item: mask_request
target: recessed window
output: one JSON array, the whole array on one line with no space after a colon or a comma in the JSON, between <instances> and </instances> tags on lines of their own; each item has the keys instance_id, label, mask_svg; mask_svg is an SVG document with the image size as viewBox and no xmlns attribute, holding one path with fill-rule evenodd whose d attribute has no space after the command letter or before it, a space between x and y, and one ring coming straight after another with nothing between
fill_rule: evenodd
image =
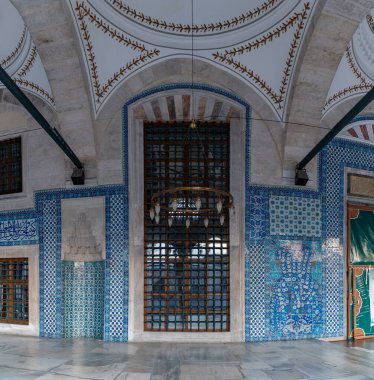
<instances>
[{"instance_id":1,"label":"recessed window","mask_svg":"<svg viewBox=\"0 0 374 380\"><path fill-rule=\"evenodd\" d=\"M230 301L229 268L230 264L229 243L229 223L220 224L219 215L209 215L209 225L204 227L204 218L192 215L190 227L186 228L186 221L183 215L174 215L171 228L168 224L168 220L164 216L158 223L150 219L149 212L152 195L162 190L173 187L199 186L229 191L230 133L229 123L200 123L198 133L191 133L190 123L144 123L144 185L145 213L144 217L145 243L144 261L145 265L144 306L144 331L218 332L230 331ZM192 208L187 194L185 199L179 199L178 209ZM218 199L214 194L203 200L214 209ZM223 212L226 221L230 220L227 208ZM166 203L171 204L173 199L169 198Z\"/></svg>"},{"instance_id":2,"label":"recessed window","mask_svg":"<svg viewBox=\"0 0 374 380\"><path fill-rule=\"evenodd\" d=\"M21 138L19 137L17 138L0 141L0 195L4 194L8 194L22 192L22 165L21 142Z\"/></svg>"},{"instance_id":3,"label":"recessed window","mask_svg":"<svg viewBox=\"0 0 374 380\"><path fill-rule=\"evenodd\" d=\"M29 318L28 271L28 258L0 258L0 323L21 324L28 324Z\"/></svg>"}]
</instances>

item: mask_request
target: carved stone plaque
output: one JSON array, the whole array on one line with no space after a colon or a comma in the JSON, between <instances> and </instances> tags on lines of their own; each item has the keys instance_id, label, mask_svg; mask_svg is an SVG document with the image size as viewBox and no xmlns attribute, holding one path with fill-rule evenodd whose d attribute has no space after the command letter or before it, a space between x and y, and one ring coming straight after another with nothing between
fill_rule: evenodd
<instances>
[{"instance_id":1,"label":"carved stone plaque","mask_svg":"<svg viewBox=\"0 0 374 380\"><path fill-rule=\"evenodd\" d=\"M105 259L105 197L93 197L91 198L67 199L62 201L62 223L61 254L62 260L73 261L81 261L85 262L92 261L99 261Z\"/></svg>"},{"instance_id":2,"label":"carved stone plaque","mask_svg":"<svg viewBox=\"0 0 374 380\"><path fill-rule=\"evenodd\" d=\"M374 177L365 176L363 175L353 174L349 174L348 179L348 193L351 195L368 197L373 198L374 196Z\"/></svg>"}]
</instances>

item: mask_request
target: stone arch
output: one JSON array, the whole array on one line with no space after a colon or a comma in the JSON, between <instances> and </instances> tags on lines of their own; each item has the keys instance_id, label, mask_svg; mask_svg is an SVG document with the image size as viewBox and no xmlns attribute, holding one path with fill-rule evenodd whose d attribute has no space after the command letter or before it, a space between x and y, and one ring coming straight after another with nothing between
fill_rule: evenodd
<instances>
[{"instance_id":1,"label":"stone arch","mask_svg":"<svg viewBox=\"0 0 374 380\"><path fill-rule=\"evenodd\" d=\"M191 83L191 58L172 58L148 67L131 77L119 86L103 106L94 122L95 140L100 143L97 148L98 170L98 183L103 184L112 183L120 183L122 179L119 169L120 148L117 141L121 141L120 127L122 118L122 108L124 104L140 94L156 88L162 88L175 83L183 83L188 87ZM253 168L257 175L256 182L266 181L273 184L281 179L282 173L284 131L273 109L261 95L252 86L221 68L211 63L197 59L194 65L195 70L194 79L196 86L208 86L215 87L230 94L234 95L250 105L254 119L252 123L253 129L261 144L252 144L257 148L263 150L256 156L258 162L269 161L269 166L266 170ZM113 164L118 168L113 171Z\"/></svg>"},{"instance_id":2,"label":"stone arch","mask_svg":"<svg viewBox=\"0 0 374 380\"><path fill-rule=\"evenodd\" d=\"M98 113L96 119L98 120L108 119L122 108L123 104L141 92L152 88L175 83L187 83L191 84L191 57L173 57L147 66L142 70L129 78L116 88ZM197 85L206 85L221 88L243 99L265 119L277 120L277 115L269 104L253 86L236 76L221 68L216 64L202 59L196 58L194 61L194 83Z\"/></svg>"}]
</instances>

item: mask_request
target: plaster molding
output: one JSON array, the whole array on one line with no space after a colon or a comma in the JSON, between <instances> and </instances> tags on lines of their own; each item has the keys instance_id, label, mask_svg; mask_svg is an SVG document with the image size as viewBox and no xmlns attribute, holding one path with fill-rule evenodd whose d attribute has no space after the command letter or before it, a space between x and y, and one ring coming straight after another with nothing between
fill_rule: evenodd
<instances>
[{"instance_id":1,"label":"plaster molding","mask_svg":"<svg viewBox=\"0 0 374 380\"><path fill-rule=\"evenodd\" d=\"M64 259L70 261L78 261L82 262L99 261L103 259L102 254L101 243L97 241L93 233L91 223L88 219L86 212L81 212L73 222L73 229L67 239L66 250L64 255Z\"/></svg>"}]
</instances>

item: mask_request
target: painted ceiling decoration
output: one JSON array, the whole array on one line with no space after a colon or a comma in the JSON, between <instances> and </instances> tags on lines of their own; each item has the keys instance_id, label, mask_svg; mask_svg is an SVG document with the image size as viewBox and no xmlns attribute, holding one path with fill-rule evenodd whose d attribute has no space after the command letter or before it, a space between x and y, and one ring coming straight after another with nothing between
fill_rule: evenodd
<instances>
[{"instance_id":1,"label":"painted ceiling decoration","mask_svg":"<svg viewBox=\"0 0 374 380\"><path fill-rule=\"evenodd\" d=\"M158 30L184 34L199 33L217 33L228 30L232 30L254 22L265 16L281 3L282 0L256 0L251 2L252 9L248 10L248 3L241 1L227 2L223 13L219 12L217 20L212 21L212 14L216 8L217 4L216 0L209 0L202 3L196 2L196 15L194 16L197 20L195 24L191 25L190 13L188 0L184 2L185 10L180 4L176 5L176 0L169 3L162 1L154 1L151 3L141 2L134 0L125 1L119 0L104 0L109 4L117 11L127 18L145 26ZM235 12L230 18L220 19L221 14L229 14ZM169 13L174 21L164 20L165 13ZM209 15L204 9L210 9ZM238 8L243 12L238 14ZM180 10L184 9L184 14ZM205 8L200 9L201 5ZM136 7L140 7L139 11Z\"/></svg>"},{"instance_id":2,"label":"painted ceiling decoration","mask_svg":"<svg viewBox=\"0 0 374 380\"><path fill-rule=\"evenodd\" d=\"M264 94L272 104L281 120L285 107L290 83L298 51L305 27L307 23L311 9L310 2L304 2L301 7L297 8L290 16L272 29L268 31L260 37L229 49L219 52L213 54L214 59L232 68L246 77ZM273 63L278 61L280 63L277 68ZM274 60L268 60L275 53ZM271 72L271 65L273 69Z\"/></svg>"},{"instance_id":3,"label":"painted ceiling decoration","mask_svg":"<svg viewBox=\"0 0 374 380\"><path fill-rule=\"evenodd\" d=\"M19 41L16 46L6 57L2 59L0 63L3 68L7 67L13 63L18 56L20 52L24 47L26 41L27 33L27 29L28 28L24 27L20 38Z\"/></svg>"},{"instance_id":4,"label":"painted ceiling decoration","mask_svg":"<svg viewBox=\"0 0 374 380\"><path fill-rule=\"evenodd\" d=\"M353 141L359 142L363 142L374 145L374 117L362 117L347 126L339 135L339 137Z\"/></svg>"},{"instance_id":5,"label":"painted ceiling decoration","mask_svg":"<svg viewBox=\"0 0 374 380\"><path fill-rule=\"evenodd\" d=\"M97 115L116 88L136 73L159 62L178 57L191 58L192 29L195 33L195 59L204 61L217 66L237 77L256 90L266 101L280 120L284 119L287 107L287 103L299 54L318 1L296 0L254 0L249 3L241 0L207 0L203 3L195 0L194 25L191 24L191 2L183 0L155 0L151 2L135 0L68 0L90 84L90 92L94 111Z\"/></svg>"},{"instance_id":6,"label":"painted ceiling decoration","mask_svg":"<svg viewBox=\"0 0 374 380\"><path fill-rule=\"evenodd\" d=\"M369 91L374 86L374 28L373 17L370 13L360 24L351 41L347 48L345 53L339 65L329 91L323 110L322 115L325 116L331 110L346 100L352 98L361 96Z\"/></svg>"},{"instance_id":7,"label":"painted ceiling decoration","mask_svg":"<svg viewBox=\"0 0 374 380\"><path fill-rule=\"evenodd\" d=\"M7 72L21 89L33 94L45 101L49 106L54 107L54 101L50 85L43 65L35 45L33 42L29 32L18 12L9 0L3 0L2 5L2 11L0 15L0 34L12 37L3 40L0 49L0 64ZM4 87L0 82L0 89Z\"/></svg>"},{"instance_id":8,"label":"painted ceiling decoration","mask_svg":"<svg viewBox=\"0 0 374 380\"><path fill-rule=\"evenodd\" d=\"M108 23L83 2L77 2L75 9L79 22L80 29L84 42L96 99L100 101L114 84L136 67L160 54L159 49L147 49L145 45L125 34ZM109 77L105 77L103 81L99 80L103 77L100 72L99 62L96 58L94 45L90 36L96 32L91 30L93 27L105 34L115 42L124 47L123 51L126 55L127 63L122 66Z\"/></svg>"}]
</instances>

